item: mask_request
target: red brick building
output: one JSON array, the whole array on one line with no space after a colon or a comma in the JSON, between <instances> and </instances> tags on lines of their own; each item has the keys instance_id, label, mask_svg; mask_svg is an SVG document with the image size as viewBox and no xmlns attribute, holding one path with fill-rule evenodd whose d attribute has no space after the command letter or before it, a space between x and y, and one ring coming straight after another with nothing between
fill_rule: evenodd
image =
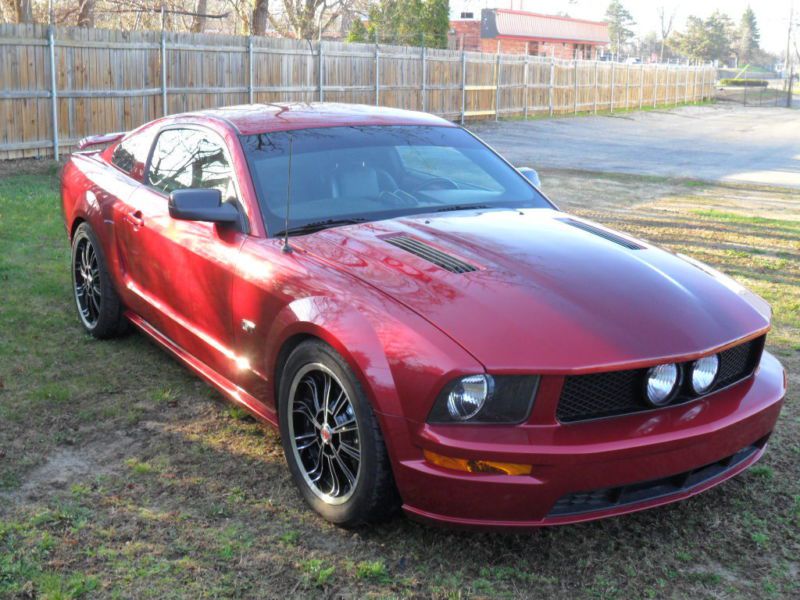
<instances>
[{"instance_id":1,"label":"red brick building","mask_svg":"<svg viewBox=\"0 0 800 600\"><path fill-rule=\"evenodd\" d=\"M600 50L609 44L608 24L601 22L591 21L505 9L482 9L480 20L472 19L451 20L450 48L472 51L495 52L541 56L552 56L565 59L594 59Z\"/></svg>"}]
</instances>

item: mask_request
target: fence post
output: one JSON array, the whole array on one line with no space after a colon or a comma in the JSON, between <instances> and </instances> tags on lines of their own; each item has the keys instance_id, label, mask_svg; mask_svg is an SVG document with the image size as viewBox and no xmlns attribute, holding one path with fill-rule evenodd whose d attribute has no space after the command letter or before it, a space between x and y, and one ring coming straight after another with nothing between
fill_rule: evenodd
<instances>
[{"instance_id":1,"label":"fence post","mask_svg":"<svg viewBox=\"0 0 800 600\"><path fill-rule=\"evenodd\" d=\"M695 104L697 101L697 64L693 68L692 91L692 100Z\"/></svg>"},{"instance_id":2,"label":"fence post","mask_svg":"<svg viewBox=\"0 0 800 600\"><path fill-rule=\"evenodd\" d=\"M462 45L462 66L461 89L462 93L461 112L461 124L463 125L465 121L466 97L466 55Z\"/></svg>"},{"instance_id":3,"label":"fence post","mask_svg":"<svg viewBox=\"0 0 800 600\"><path fill-rule=\"evenodd\" d=\"M498 51L496 58L495 86L495 121L498 121L499 117L500 105L500 96L501 74L501 53Z\"/></svg>"},{"instance_id":4,"label":"fence post","mask_svg":"<svg viewBox=\"0 0 800 600\"><path fill-rule=\"evenodd\" d=\"M379 47L376 41L375 50L375 106L379 106L380 100L380 62Z\"/></svg>"},{"instance_id":5,"label":"fence post","mask_svg":"<svg viewBox=\"0 0 800 600\"><path fill-rule=\"evenodd\" d=\"M639 101L639 110L641 110L643 105L644 83L644 64L640 64L640 78Z\"/></svg>"},{"instance_id":6,"label":"fence post","mask_svg":"<svg viewBox=\"0 0 800 600\"><path fill-rule=\"evenodd\" d=\"M658 63L656 63L654 73L653 99L653 108L656 108L658 101L658 92L659 74Z\"/></svg>"},{"instance_id":7,"label":"fence post","mask_svg":"<svg viewBox=\"0 0 800 600\"><path fill-rule=\"evenodd\" d=\"M251 34L248 38L248 93L249 103L252 104L254 103L254 86L253 82L254 76L253 53L253 39Z\"/></svg>"},{"instance_id":8,"label":"fence post","mask_svg":"<svg viewBox=\"0 0 800 600\"><path fill-rule=\"evenodd\" d=\"M684 103L688 103L689 99L689 79L688 75L689 71L688 68L685 72L684 98Z\"/></svg>"},{"instance_id":9,"label":"fence post","mask_svg":"<svg viewBox=\"0 0 800 600\"><path fill-rule=\"evenodd\" d=\"M614 113L613 112L614 107L615 85L615 62L611 61L611 75L610 98L610 112Z\"/></svg>"},{"instance_id":10,"label":"fence post","mask_svg":"<svg viewBox=\"0 0 800 600\"><path fill-rule=\"evenodd\" d=\"M598 91L598 69L599 61L595 60L594 65L594 82L593 105L593 111L595 115L597 113Z\"/></svg>"},{"instance_id":11,"label":"fence post","mask_svg":"<svg viewBox=\"0 0 800 600\"><path fill-rule=\"evenodd\" d=\"M626 77L625 100L625 109L628 110L629 108L629 102L630 80L630 64L626 64Z\"/></svg>"},{"instance_id":12,"label":"fence post","mask_svg":"<svg viewBox=\"0 0 800 600\"><path fill-rule=\"evenodd\" d=\"M422 99L421 97L422 111L427 112L427 53L427 49L423 44L421 53L422 59L422 75L421 89Z\"/></svg>"},{"instance_id":13,"label":"fence post","mask_svg":"<svg viewBox=\"0 0 800 600\"><path fill-rule=\"evenodd\" d=\"M526 52L524 62L523 84L524 86L524 119L527 120L528 118L529 94L529 64L528 43L526 43Z\"/></svg>"},{"instance_id":14,"label":"fence post","mask_svg":"<svg viewBox=\"0 0 800 600\"><path fill-rule=\"evenodd\" d=\"M554 109L554 89L555 65L555 61L554 57L551 57L550 79L549 84L549 115L553 117Z\"/></svg>"},{"instance_id":15,"label":"fence post","mask_svg":"<svg viewBox=\"0 0 800 600\"><path fill-rule=\"evenodd\" d=\"M324 72L323 49L323 44L322 40L319 40L318 57L318 89L319 101L322 102L324 101Z\"/></svg>"},{"instance_id":16,"label":"fence post","mask_svg":"<svg viewBox=\"0 0 800 600\"><path fill-rule=\"evenodd\" d=\"M167 82L166 53L166 33L162 28L161 35L160 49L161 57L161 84L162 106L162 112L165 117L168 113L167 96Z\"/></svg>"},{"instance_id":17,"label":"fence post","mask_svg":"<svg viewBox=\"0 0 800 600\"><path fill-rule=\"evenodd\" d=\"M574 95L573 110L574 114L577 114L578 106L578 62L576 58L574 61Z\"/></svg>"},{"instance_id":18,"label":"fence post","mask_svg":"<svg viewBox=\"0 0 800 600\"><path fill-rule=\"evenodd\" d=\"M676 72L675 80L674 101L674 102L677 107L678 102L679 80L679 76L680 72L679 68L677 68L675 72ZM677 66L679 67L680 65Z\"/></svg>"},{"instance_id":19,"label":"fence post","mask_svg":"<svg viewBox=\"0 0 800 600\"><path fill-rule=\"evenodd\" d=\"M706 66L704 65L703 64L702 71L701 90L700 101L703 102L705 98L705 86Z\"/></svg>"},{"instance_id":20,"label":"fence post","mask_svg":"<svg viewBox=\"0 0 800 600\"><path fill-rule=\"evenodd\" d=\"M57 101L57 84L55 60L55 26L51 24L47 29L47 33L50 67L50 86L51 110L53 135L53 155L55 161L59 161L59 131Z\"/></svg>"}]
</instances>

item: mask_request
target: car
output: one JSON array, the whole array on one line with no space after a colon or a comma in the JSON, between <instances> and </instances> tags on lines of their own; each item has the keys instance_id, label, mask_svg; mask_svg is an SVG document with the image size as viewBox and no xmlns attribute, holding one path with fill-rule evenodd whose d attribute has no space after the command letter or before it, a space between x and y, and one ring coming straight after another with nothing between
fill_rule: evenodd
<instances>
[{"instance_id":1,"label":"car","mask_svg":"<svg viewBox=\"0 0 800 600\"><path fill-rule=\"evenodd\" d=\"M86 138L62 168L62 196L66 230L70 241L74 301L82 327L99 340L119 335L132 323L235 403L279 430L289 471L304 500L325 519L348 528L383 520L400 508L415 519L459 527L518 529L579 522L650 508L692 496L743 472L763 455L779 415L786 390L786 372L764 346L772 314L766 301L711 267L558 209L533 182L536 173L514 167L466 129L429 114L373 107L324 103L246 105L168 116L131 131Z\"/></svg>"}]
</instances>

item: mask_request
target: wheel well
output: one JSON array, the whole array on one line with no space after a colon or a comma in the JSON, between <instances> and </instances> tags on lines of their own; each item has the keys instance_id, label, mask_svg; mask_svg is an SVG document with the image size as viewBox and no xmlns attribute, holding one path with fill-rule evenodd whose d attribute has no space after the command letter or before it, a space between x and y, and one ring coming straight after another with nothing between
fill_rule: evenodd
<instances>
[{"instance_id":1,"label":"wheel well","mask_svg":"<svg viewBox=\"0 0 800 600\"><path fill-rule=\"evenodd\" d=\"M283 369L286 362L293 351L302 343L308 340L317 340L324 341L319 338L310 334L296 334L285 341L279 351L275 365L273 377L273 390L275 402L275 409L278 413L280 403L279 400L279 394L280 380L283 373Z\"/></svg>"},{"instance_id":2,"label":"wheel well","mask_svg":"<svg viewBox=\"0 0 800 600\"><path fill-rule=\"evenodd\" d=\"M70 231L70 240L72 240L78 227L85 221L83 218L77 217L73 222Z\"/></svg>"}]
</instances>

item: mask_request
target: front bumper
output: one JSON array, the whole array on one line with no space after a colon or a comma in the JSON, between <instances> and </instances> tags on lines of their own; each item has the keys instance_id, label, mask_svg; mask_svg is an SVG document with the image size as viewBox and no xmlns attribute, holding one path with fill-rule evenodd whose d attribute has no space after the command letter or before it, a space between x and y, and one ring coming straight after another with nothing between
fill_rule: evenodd
<instances>
[{"instance_id":1,"label":"front bumper","mask_svg":"<svg viewBox=\"0 0 800 600\"><path fill-rule=\"evenodd\" d=\"M766 351L754 376L731 387L694 402L634 415L566 425L530 422L520 426L439 426L411 423L399 417L383 417L383 424L393 442L394 475L407 513L414 518L460 526L498 528L523 528L580 522L654 507L695 495L741 472L760 458L779 415L786 389L786 375L780 363ZM421 458L423 449L454 457L532 464L534 469L530 477L457 472L434 466ZM541 405L534 408L534 416L547 408Z\"/></svg>"}]
</instances>

